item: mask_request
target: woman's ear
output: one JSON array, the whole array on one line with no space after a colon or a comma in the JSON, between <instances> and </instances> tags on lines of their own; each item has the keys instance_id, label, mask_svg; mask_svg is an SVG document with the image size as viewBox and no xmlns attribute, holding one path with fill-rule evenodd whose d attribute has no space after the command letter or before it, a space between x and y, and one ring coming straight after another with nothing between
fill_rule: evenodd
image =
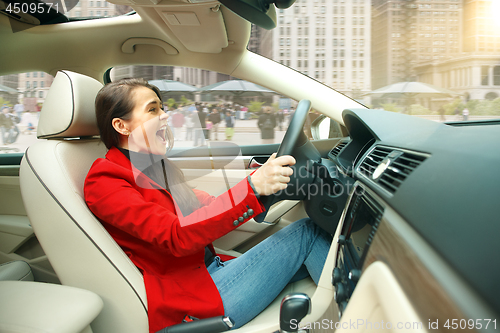
<instances>
[{"instance_id":1,"label":"woman's ear","mask_svg":"<svg viewBox=\"0 0 500 333\"><path fill-rule=\"evenodd\" d=\"M130 134L130 132L127 125L123 119L119 118L114 118L112 121L112 125L115 130L119 133L125 136L129 136Z\"/></svg>"}]
</instances>

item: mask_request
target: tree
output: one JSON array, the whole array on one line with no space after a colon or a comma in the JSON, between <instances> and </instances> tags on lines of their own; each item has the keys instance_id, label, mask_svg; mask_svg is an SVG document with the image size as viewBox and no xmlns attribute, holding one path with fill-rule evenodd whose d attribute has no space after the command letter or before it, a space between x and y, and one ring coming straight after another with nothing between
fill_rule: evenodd
<instances>
[{"instance_id":1,"label":"tree","mask_svg":"<svg viewBox=\"0 0 500 333\"><path fill-rule=\"evenodd\" d=\"M176 102L174 98L169 98L166 102L166 103L169 108L169 109L176 104Z\"/></svg>"},{"instance_id":2,"label":"tree","mask_svg":"<svg viewBox=\"0 0 500 333\"><path fill-rule=\"evenodd\" d=\"M451 102L443 105L444 111L445 109L445 114L449 115L453 115L455 114L455 110L458 108L460 111L461 112L465 106L464 105L461 100L462 99L457 98Z\"/></svg>"},{"instance_id":3,"label":"tree","mask_svg":"<svg viewBox=\"0 0 500 333\"><path fill-rule=\"evenodd\" d=\"M402 107L399 107L397 104L393 103L387 103L385 104L381 104L382 108L387 111L396 112L400 112L402 111Z\"/></svg>"},{"instance_id":4,"label":"tree","mask_svg":"<svg viewBox=\"0 0 500 333\"><path fill-rule=\"evenodd\" d=\"M180 103L184 105L189 105L193 103L192 101L188 99L183 95L182 95L180 99Z\"/></svg>"},{"instance_id":5,"label":"tree","mask_svg":"<svg viewBox=\"0 0 500 333\"><path fill-rule=\"evenodd\" d=\"M13 106L10 102L6 100L1 97L0 98L0 107L5 105L11 107Z\"/></svg>"},{"instance_id":6,"label":"tree","mask_svg":"<svg viewBox=\"0 0 500 333\"><path fill-rule=\"evenodd\" d=\"M248 107L249 111L252 112L256 113L261 111L262 105L265 103L263 102L255 101L251 101L249 106Z\"/></svg>"}]
</instances>

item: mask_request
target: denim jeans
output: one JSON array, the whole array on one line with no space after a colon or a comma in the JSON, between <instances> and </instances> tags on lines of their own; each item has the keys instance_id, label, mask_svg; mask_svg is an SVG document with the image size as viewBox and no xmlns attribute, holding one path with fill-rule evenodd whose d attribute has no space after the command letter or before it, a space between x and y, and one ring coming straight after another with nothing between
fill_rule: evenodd
<instances>
[{"instance_id":1,"label":"denim jeans","mask_svg":"<svg viewBox=\"0 0 500 333\"><path fill-rule=\"evenodd\" d=\"M269 305L285 287L289 283L304 278L309 274L317 285L332 241L331 236L316 225L312 220L306 218L297 221L269 237L238 258L225 262L221 262L218 257L209 265L208 270L220 294L225 310L225 315L230 317L235 323L234 329L242 326L255 317Z\"/></svg>"},{"instance_id":2,"label":"denim jeans","mask_svg":"<svg viewBox=\"0 0 500 333\"><path fill-rule=\"evenodd\" d=\"M18 135L19 137L20 132L16 125L14 125L9 131L9 143L14 143L17 139Z\"/></svg>"}]
</instances>

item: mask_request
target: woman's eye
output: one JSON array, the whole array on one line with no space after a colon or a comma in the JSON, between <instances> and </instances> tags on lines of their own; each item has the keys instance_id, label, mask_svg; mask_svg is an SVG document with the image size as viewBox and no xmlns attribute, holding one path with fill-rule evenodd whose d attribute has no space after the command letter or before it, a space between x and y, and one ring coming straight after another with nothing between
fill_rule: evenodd
<instances>
[{"instance_id":1,"label":"woman's eye","mask_svg":"<svg viewBox=\"0 0 500 333\"><path fill-rule=\"evenodd\" d=\"M152 108L148 110L150 111L148 112L156 112L156 108Z\"/></svg>"}]
</instances>

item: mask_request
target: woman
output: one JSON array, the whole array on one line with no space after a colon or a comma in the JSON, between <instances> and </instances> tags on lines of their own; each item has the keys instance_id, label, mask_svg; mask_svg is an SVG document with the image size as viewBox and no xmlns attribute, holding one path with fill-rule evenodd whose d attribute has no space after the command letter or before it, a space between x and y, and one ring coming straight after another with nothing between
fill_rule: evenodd
<instances>
[{"instance_id":1,"label":"woman","mask_svg":"<svg viewBox=\"0 0 500 333\"><path fill-rule=\"evenodd\" d=\"M272 157L256 171L225 193L216 198L188 186L180 169L164 157L172 142L167 123L167 116L161 108L161 95L157 88L140 79L124 79L104 86L96 98L96 113L101 139L109 149L105 158L96 160L87 175L84 188L86 204L143 274L148 300L149 330L153 332L180 322L187 315L200 318L228 315L235 323L235 327L241 327L265 308L291 280L303 278L308 271L317 284L332 238L307 219L300 220L281 230L238 258L223 263L215 253L211 243L263 211L259 196L272 194L286 188L293 170L287 166L296 163L292 156Z\"/></svg>"}]
</instances>

